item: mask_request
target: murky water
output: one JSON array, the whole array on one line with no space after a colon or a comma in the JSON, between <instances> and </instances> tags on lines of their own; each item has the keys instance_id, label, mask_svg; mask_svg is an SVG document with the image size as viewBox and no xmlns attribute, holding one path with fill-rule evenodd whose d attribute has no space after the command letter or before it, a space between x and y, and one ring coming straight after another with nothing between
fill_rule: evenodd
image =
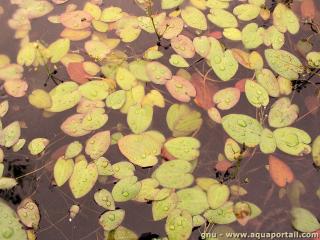
<instances>
[{"instance_id":1,"label":"murky water","mask_svg":"<svg viewBox=\"0 0 320 240\"><path fill-rule=\"evenodd\" d=\"M100 188L112 189L113 183L112 177L108 179L107 183L98 183L87 196L77 201L73 197L67 185L60 188L52 187L52 165L48 165L40 171L21 178L18 186L11 191L0 191L0 196L6 199L14 206L26 197L31 196L40 205L41 217L40 227L37 233L38 240L84 240L103 239L103 230L98 224L98 216L104 212L93 200L93 193ZM245 158L241 165L239 176L242 182L248 177L248 183L242 183L249 193L241 199L255 203L264 211L260 216L243 227L236 223L229 225L237 232L293 232L289 216L290 204L288 198L279 199L279 188L274 185L265 167L267 163L267 156L258 151L252 159ZM23 131L23 135L28 141L39 136L50 139L50 146L44 155L38 158L32 157L25 148L17 154L5 149L5 173L12 177L18 177L43 166L55 156L56 150L71 142L73 138L65 136L60 129L60 125L74 110L55 115L49 118L44 118L41 111L34 108L26 102L25 98L19 99L10 97L10 110L3 122L4 126L14 120L24 121L27 127ZM197 167L194 173L195 177L215 177L214 168L219 153L223 152L224 140L227 136L219 125L215 125L207 118L207 114L203 111L204 124L197 136L202 143L201 154ZM316 216L320 217L319 200L315 193L320 185L320 173L313 166L311 156L296 158L277 151L276 155L290 166L298 179L304 184L306 191L300 198L301 205L313 212ZM126 216L123 225L133 230L140 235L148 232L164 236L164 221L155 222L152 220L151 205L130 201L126 203L121 203L116 206L126 210ZM5 8L4 14L0 16L1 29L0 46L0 53L9 55L13 62L19 49L19 41L13 38L14 32L7 26L7 21L16 9L16 5L11 5L8 0L1 0L0 5ZM32 20L31 40L40 40L49 43L56 39L62 29L61 25L48 24L46 17ZM310 114L293 125L310 133L313 140L320 132L320 121L319 114ZM38 88L42 88L47 76L44 68L37 71L26 71L24 75L29 84L29 91ZM142 10L135 5L133 1L123 0L105 0L104 6L112 5L121 7L124 11L139 15L143 14ZM142 52L156 43L156 37L143 32L139 39L132 44L136 52ZM159 130L169 137L171 137L164 120L166 111L158 110L154 113L153 129ZM284 48L299 56L298 52L293 47L298 40L310 34L309 26L303 26L300 35L285 35L292 40L287 42ZM306 97L314 94L314 88L309 87L294 96L294 103L299 104L301 117L308 111L303 103ZM255 116L255 109L249 105L243 94L240 103L225 114L233 112L247 114L251 116ZM125 123L125 116L114 111L109 113L109 121L103 129L112 129L118 122ZM115 145L110 148L105 156L113 163L120 161L124 159ZM68 211L72 204L79 204L81 208L80 214L70 223ZM151 170L137 167L136 173L139 178L150 176ZM239 80L245 77L251 77L251 72L241 68L235 80ZM60 65L58 69L58 76L63 79L67 79L67 74ZM56 7L52 14L64 12L65 3ZM203 228L194 230L191 239L198 239ZM86 0L71 0L67 3L75 3L81 8ZM233 47L238 45L225 40L226 46ZM55 86L51 81L45 90L49 90ZM313 49L319 50L320 44L316 44ZM167 93L166 98L174 101ZM160 10L158 4L154 8ZM173 52L169 49L167 55ZM122 45L122 49L129 49ZM320 42L320 37L315 42ZM267 1L270 7L271 1ZM77 45L73 45L74 51Z\"/></svg>"}]
</instances>

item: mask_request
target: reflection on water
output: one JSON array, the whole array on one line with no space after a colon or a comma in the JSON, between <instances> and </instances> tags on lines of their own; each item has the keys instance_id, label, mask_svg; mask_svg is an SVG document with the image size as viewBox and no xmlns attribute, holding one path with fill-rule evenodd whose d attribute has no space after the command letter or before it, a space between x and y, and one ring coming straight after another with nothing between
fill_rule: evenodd
<instances>
[{"instance_id":1,"label":"reflection on water","mask_svg":"<svg viewBox=\"0 0 320 240\"><path fill-rule=\"evenodd\" d=\"M65 185L61 188L52 186L52 164L46 165L46 162L57 157L64 147L73 140L62 133L60 129L61 122L74 111L72 110L46 118L43 117L42 112L37 110L27 103L26 99L10 98L10 109L2 124L6 125L14 120L24 121L27 125L23 130L23 135L28 141L39 136L50 139L50 144L44 155L35 158L30 156L25 146L19 153L12 153L9 149L5 151L5 172L8 176L16 178L22 176L19 180L19 185L12 190L0 191L0 196L15 205L30 195L40 205L41 217L40 227L37 233L38 240L72 239L77 240L102 239L103 232L97 222L100 215L104 211L95 204L92 193L101 188L112 189L114 183L108 179L106 183L102 182L97 184L89 195L76 201L70 192L69 187ZM267 156L258 151L251 160L244 158L239 172L240 180L249 193L240 199L255 203L262 209L263 214L243 227L236 223L229 225L237 232L292 232L289 213L290 205L288 198L279 198L279 188L274 186L265 167L267 163ZM195 177L217 177L214 168L219 153L223 151L226 135L219 125L214 124L206 117L203 126L197 136L202 143L201 154L197 167L194 172ZM319 200L315 193L319 186L320 174L313 164L311 156L301 157L292 157L281 152L275 154L290 166L298 179L304 184L306 192L300 196L301 204L318 217L320 213L317 204ZM126 210L126 217L123 225L134 230L141 235L141 239L152 239L153 237L164 236L164 220L157 222L152 221L151 205L130 201L117 204L118 207ZM7 21L16 9L16 5L11 5L8 0L2 0L0 4L4 9L4 14L0 16L1 27L0 52L8 55L14 60L19 48L19 41L12 38L14 33L7 25ZM56 39L61 30L61 26L48 23L46 17L32 21L31 39L49 43ZM312 114L295 123L296 127L303 129L309 133L313 140L319 133L319 114ZM45 69L25 71L25 77L30 84L28 93L37 88L43 88L47 75ZM118 6L133 14L140 15L144 12L131 1L125 0L106 0L102 7L111 5ZM156 36L143 32L138 41L134 42L134 51L141 52L157 43ZM166 111L156 110L152 128L159 130L168 138L172 134L168 131L165 120ZM310 28L306 25L302 26L301 34L286 36L290 39L283 48L298 54L293 44L310 34ZM294 96L294 102L300 106L300 116L304 115L307 111L304 104L305 97L314 95L314 88L309 87ZM248 107L248 101L242 96L239 105L224 114L235 112L255 116L255 108ZM109 113L109 121L103 129L110 129L116 127L119 122L125 123L126 117L115 111ZM124 159L120 153L117 147L113 146L108 151L106 156L113 164ZM73 221L69 221L69 207L74 204L79 204L81 209L80 213ZM150 176L151 170L137 167L136 174L141 179ZM251 71L241 68L235 80L251 77ZM57 76L62 79L66 78L67 74L62 66L58 66ZM204 228L194 229L191 239L197 239ZM55 6L54 14L64 12L65 4ZM74 3L81 7L87 1L81 0L70 0L69 3ZM239 47L237 43L226 40L225 44L229 47ZM49 90L56 85L51 80L44 89ZM42 166L46 166L42 170L32 174L27 174ZM195 34L186 29L185 34L194 38ZM129 48L123 43L120 48L129 52ZM166 57L173 53L170 49L165 51ZM259 23L269 27L270 22ZM320 45L313 45L314 49L319 50ZM167 94L166 98L173 102L172 97ZM75 43L73 50L82 44ZM267 1L269 6L276 1ZM154 9L160 9L158 2ZM223 86L233 86L233 82ZM208 116L205 111L202 111L203 116ZM200 109L193 103L194 108ZM86 137L79 139L85 141Z\"/></svg>"}]
</instances>

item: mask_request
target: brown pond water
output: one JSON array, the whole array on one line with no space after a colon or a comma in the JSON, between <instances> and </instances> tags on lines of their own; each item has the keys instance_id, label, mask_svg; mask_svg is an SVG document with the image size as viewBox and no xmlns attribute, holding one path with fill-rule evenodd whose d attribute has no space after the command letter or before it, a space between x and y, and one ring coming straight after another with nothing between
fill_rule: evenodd
<instances>
[{"instance_id":1,"label":"brown pond water","mask_svg":"<svg viewBox=\"0 0 320 240\"><path fill-rule=\"evenodd\" d=\"M36 173L20 179L17 187L9 191L0 191L0 197L4 198L11 203L13 207L26 197L31 196L40 205L41 217L40 227L37 233L38 240L86 240L103 239L103 230L98 224L98 218L104 211L93 201L93 193L100 188L112 189L114 183L111 177L106 184L97 183L93 190L85 197L78 200L74 199L67 185L60 188L52 187L52 169L48 167ZM264 212L256 219L243 227L236 223L229 225L237 232L292 232L289 211L291 206L287 197L279 199L279 188L275 186L265 168L267 161L267 156L257 151L252 159L244 159L241 165L239 176L241 181L248 178L248 183L242 183L249 193L241 199L256 203ZM26 147L18 153L14 153L9 149L5 151L5 174L12 177L18 177L42 166L51 159L51 154L61 147L71 142L73 138L66 136L61 131L59 127L66 117L74 113L75 109L45 119L41 112L27 103L26 98L19 99L9 97L11 107L3 121L4 125L16 120L26 122L27 127L21 135L29 141L36 137L45 137L51 140L50 146L44 155L36 159L29 154ZM301 206L310 210L315 216L320 217L319 200L315 193L320 185L320 173L313 165L311 156L301 157L293 157L278 151L274 154L286 162L292 169L296 177L304 184L306 191L300 198ZM197 167L194 172L194 177L215 177L214 167L219 153L223 152L224 140L227 136L219 125L213 124L208 118L206 113L202 111L205 121L197 136L202 143L201 154ZM133 230L140 235L150 232L165 237L164 226L165 221L154 222L152 218L151 205L130 201L126 203L120 203L116 206L126 210L126 216L123 225ZM0 15L1 30L0 43L0 53L9 55L14 62L19 48L19 41L13 38L14 33L6 23L16 9L16 5L11 5L9 0L1 0L0 4L4 9L4 14ZM50 43L57 38L62 29L61 25L49 24L46 17L32 20L31 42L38 39ZM52 81L45 89L43 85L47 76L44 68L37 71L26 70L24 75L29 84L29 92L38 88L49 90L55 86ZM319 114L310 114L293 125L307 131L313 139L320 134L319 126L320 122ZM112 5L117 6L132 14L142 15L143 11L135 5L133 0L106 0L103 7ZM134 47L136 52L142 52L156 43L156 36L143 33L139 39L130 45ZM152 128L162 132L169 138L170 134L165 121L166 110L156 110ZM293 102L299 105L301 116L308 112L303 102L307 96L314 95L314 88L309 86L300 93L295 95ZM255 110L242 95L240 103L233 109L224 113L241 113L255 116ZM293 45L287 43L284 48L299 56L298 52L292 47L298 40L311 34L309 26L303 26L299 35L289 36ZM119 123L125 123L125 116L113 110L109 115L109 121L103 129L112 129ZM115 145L110 148L105 156L113 163L120 161L124 159ZM80 214L70 223L68 211L72 204L79 204L81 208ZM222 86L228 86L245 77L251 77L251 73L242 67L233 81ZM136 174L140 179L149 176L152 170L136 167ZM58 67L58 77L66 79L67 75L62 66ZM195 229L190 239L198 239L203 228ZM86 0L71 0L67 3L76 3L81 9ZM65 3L56 7L53 13L62 13L65 8ZM314 40L314 49L320 50L319 38ZM223 39L225 46L232 47L238 45ZM173 51L169 49L165 56L170 55ZM78 45L73 45L72 50L76 50ZM174 101L167 93L166 98ZM196 105L192 104L194 108L200 110ZM270 8L272 1L267 1ZM155 10L160 8L156 3ZM123 44L122 49L128 49ZM267 26L272 23L264 22ZM178 69L172 68L173 73ZM201 62L198 67L203 67ZM217 30L213 28L209 31Z\"/></svg>"}]
</instances>

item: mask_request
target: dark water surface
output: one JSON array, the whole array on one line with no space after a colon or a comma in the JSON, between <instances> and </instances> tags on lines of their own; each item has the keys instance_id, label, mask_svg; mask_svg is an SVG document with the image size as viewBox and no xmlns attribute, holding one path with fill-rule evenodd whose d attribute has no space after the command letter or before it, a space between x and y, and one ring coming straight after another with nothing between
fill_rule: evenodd
<instances>
[{"instance_id":1,"label":"dark water surface","mask_svg":"<svg viewBox=\"0 0 320 240\"><path fill-rule=\"evenodd\" d=\"M86 240L103 239L103 232L98 223L98 217L103 213L103 209L97 206L93 199L93 193L100 188L112 189L114 183L112 177L108 179L107 184L97 183L93 190L85 197L78 200L74 199L67 184L60 188L52 187L52 166L48 166L42 170L19 180L19 185L11 191L0 192L0 196L11 202L12 206L17 205L23 199L30 196L40 205L41 217L40 228L37 233L38 240ZM257 204L263 212L260 216L243 227L236 223L229 225L237 232L293 232L289 213L291 206L287 197L279 199L279 188L274 185L265 167L267 163L267 156L257 151L252 160L244 159L239 173L242 181L248 177L249 182L243 185L249 193L241 199ZM74 109L66 112L57 114L49 118L44 118L41 112L27 103L26 98L19 99L9 97L11 107L3 122L4 126L15 120L26 122L27 128L23 130L22 135L28 142L36 137L44 137L50 139L50 146L44 155L37 159L29 154L25 146L18 154L6 149L5 157L6 175L17 177L32 171L42 166L51 159L52 153L74 140L61 132L60 125L66 117L74 113ZM313 167L311 155L303 157L293 157L278 151L274 154L286 162L292 169L296 177L304 184L306 191L300 198L302 207L309 209L315 216L320 217L319 200L315 193L320 185L320 172ZM220 125L214 125L203 111L205 121L197 136L202 143L201 154L197 167L194 173L194 177L216 177L213 169L219 153L223 152L224 141L227 137ZM152 221L151 204L139 203L131 201L125 203L117 203L117 207L125 209L126 215L123 225L133 230L139 235L149 232L165 237L164 226L165 220L157 222ZM6 23L16 9L16 5L11 5L9 0L0 0L0 5L5 9L4 14L0 16L1 29L0 42L0 53L9 55L14 62L19 48L19 41L13 38L14 33ZM47 22L47 16L32 21L31 41L40 40L49 43L58 38L63 26L59 24L55 25ZM293 125L308 132L313 139L320 134L319 126L320 122L319 114L311 114ZM47 76L44 68L37 71L25 70L24 75L29 84L29 92L38 88L44 88L43 84ZM117 6L132 14L143 15L143 11L130 0L106 0L104 6ZM156 44L156 36L142 32L138 40L130 44L139 53ZM165 120L166 111L157 109L154 115L152 129L160 130L169 138L170 134L167 128ZM240 103L234 108L223 113L241 113L255 116L255 110L242 95ZM299 105L301 116L308 112L303 102L306 97L314 94L314 88L309 87L300 93L295 94L293 102ZM103 129L110 129L116 126L119 122L125 124L126 117L112 110L109 114L109 121ZM113 163L124 160L116 145L112 145L105 156ZM311 33L309 26L303 26L299 35L294 36L286 34L286 38L290 37L293 44ZM79 215L70 223L68 211L72 204L79 204L81 208ZM226 87L245 77L251 77L251 72L241 67L233 82L222 85ZM150 176L151 170L137 167L136 174L140 179ZM62 66L58 66L59 78L66 79L67 75ZM66 4L56 6L52 15L63 12ZM299 53L288 43L283 47L299 57ZM71 0L67 3L75 3L81 9L86 0ZM203 228L193 231L191 239L197 239ZM238 45L229 41L223 41L227 47L233 47ZM50 82L45 89L49 90L54 87L54 83ZM319 50L320 45L318 37L314 49ZM167 56L171 54L173 50L168 50ZM167 99L174 101L170 96L166 95ZM72 50L76 50L76 45L72 45ZM266 25L273 23L267 21ZM178 69L173 68L173 73Z\"/></svg>"}]
</instances>

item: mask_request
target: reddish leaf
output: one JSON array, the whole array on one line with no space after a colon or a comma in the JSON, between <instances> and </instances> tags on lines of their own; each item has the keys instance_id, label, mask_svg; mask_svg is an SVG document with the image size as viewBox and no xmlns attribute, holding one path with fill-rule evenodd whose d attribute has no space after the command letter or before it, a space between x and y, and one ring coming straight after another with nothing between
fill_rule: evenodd
<instances>
[{"instance_id":1,"label":"reddish leaf","mask_svg":"<svg viewBox=\"0 0 320 240\"><path fill-rule=\"evenodd\" d=\"M222 37L222 32L220 31L212 31L214 32L207 33L208 38L209 37L212 37L217 39L221 39Z\"/></svg>"},{"instance_id":2,"label":"reddish leaf","mask_svg":"<svg viewBox=\"0 0 320 240\"><path fill-rule=\"evenodd\" d=\"M242 79L238 81L237 81L235 85L235 88L239 89L241 93L242 92L245 92L245 84L247 79Z\"/></svg>"},{"instance_id":3,"label":"reddish leaf","mask_svg":"<svg viewBox=\"0 0 320 240\"><path fill-rule=\"evenodd\" d=\"M196 73L192 75L192 77L191 81L196 90L196 96L194 100L197 105L202 108L206 110L210 109L214 106L213 99L212 101L213 96L219 89L212 83L208 81L206 81L197 73Z\"/></svg>"},{"instance_id":4,"label":"reddish leaf","mask_svg":"<svg viewBox=\"0 0 320 240\"><path fill-rule=\"evenodd\" d=\"M222 161L218 161L216 165L215 164L215 169L216 167L217 171L221 172L225 172L232 166L232 162L231 162L228 160L220 160Z\"/></svg>"},{"instance_id":5,"label":"reddish leaf","mask_svg":"<svg viewBox=\"0 0 320 240\"><path fill-rule=\"evenodd\" d=\"M315 237L311 240L320 240L320 229L315 231L312 233L317 233L318 237Z\"/></svg>"},{"instance_id":6,"label":"reddish leaf","mask_svg":"<svg viewBox=\"0 0 320 240\"><path fill-rule=\"evenodd\" d=\"M272 179L276 185L280 187L284 187L289 183L291 183L294 179L294 175L290 167L285 163L283 161L272 155L270 155L269 158L269 172Z\"/></svg>"},{"instance_id":7,"label":"reddish leaf","mask_svg":"<svg viewBox=\"0 0 320 240\"><path fill-rule=\"evenodd\" d=\"M86 73L83 66L83 63L75 62L71 63L69 63L67 67L67 71L71 80L72 80L80 84L82 84L88 82L88 78L92 77L92 76Z\"/></svg>"},{"instance_id":8,"label":"reddish leaf","mask_svg":"<svg viewBox=\"0 0 320 240\"><path fill-rule=\"evenodd\" d=\"M316 6L315 5L314 0L303 0L301 3L300 8L302 17L305 18L310 19L314 19L315 15Z\"/></svg>"},{"instance_id":9,"label":"reddish leaf","mask_svg":"<svg viewBox=\"0 0 320 240\"><path fill-rule=\"evenodd\" d=\"M161 151L161 155L164 159L169 161L172 160L177 159L169 153L164 146Z\"/></svg>"}]
</instances>

